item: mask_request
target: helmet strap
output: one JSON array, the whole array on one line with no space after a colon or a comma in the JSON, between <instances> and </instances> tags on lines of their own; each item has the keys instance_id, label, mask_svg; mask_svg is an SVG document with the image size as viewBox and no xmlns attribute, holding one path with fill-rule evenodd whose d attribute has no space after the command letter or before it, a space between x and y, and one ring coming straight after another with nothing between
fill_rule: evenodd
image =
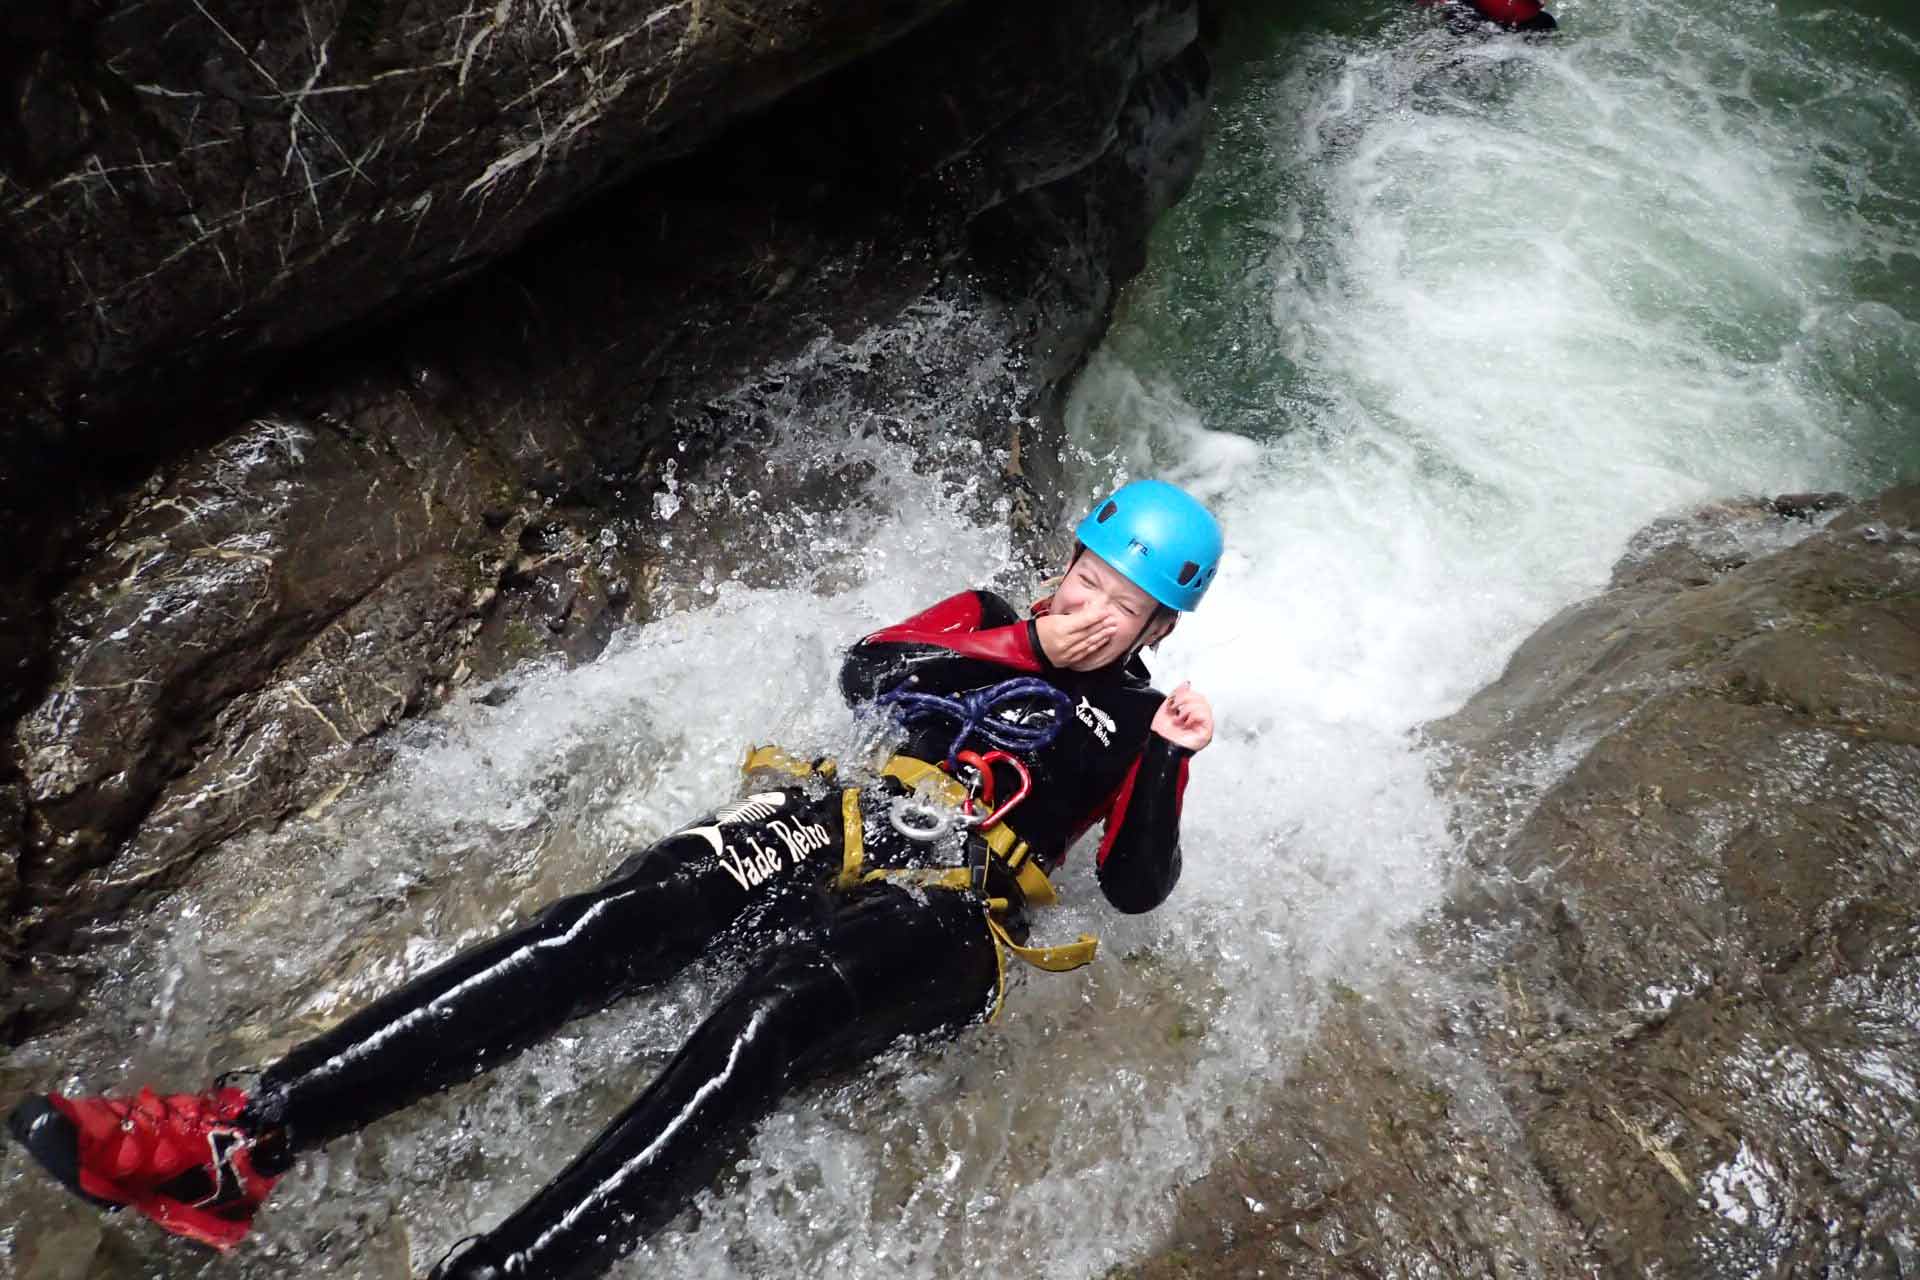
<instances>
[{"instance_id":1,"label":"helmet strap","mask_svg":"<svg viewBox=\"0 0 1920 1280\"><path fill-rule=\"evenodd\" d=\"M1131 662L1149 643L1145 638L1164 618L1173 618L1177 623L1178 613L1167 606L1156 603L1155 609L1143 624L1134 642L1127 651L1125 662ZM1157 644L1164 634L1150 643Z\"/></svg>"}]
</instances>

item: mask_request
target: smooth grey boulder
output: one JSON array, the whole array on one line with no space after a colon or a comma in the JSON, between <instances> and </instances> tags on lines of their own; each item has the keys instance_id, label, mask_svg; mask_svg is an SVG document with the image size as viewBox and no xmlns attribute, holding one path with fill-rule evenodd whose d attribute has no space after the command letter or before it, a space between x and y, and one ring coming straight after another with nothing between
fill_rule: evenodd
<instances>
[{"instance_id":1,"label":"smooth grey boulder","mask_svg":"<svg viewBox=\"0 0 1920 1280\"><path fill-rule=\"evenodd\" d=\"M1724 559L1704 584L1666 576L1636 579L1564 614L1518 652L1500 682L1434 731L1464 754L1463 784L1485 818L1502 811L1513 784L1506 768L1550 751L1576 760L1517 824L1490 821L1469 843L1485 879L1454 902L1461 920L1517 930L1512 947L1493 953L1486 977L1510 997L1479 1029L1504 1071L1531 1160L1607 1271L1688 1275L1891 1274L1913 1269L1920 1200L1910 1179L1886 1176L1920 1159L1920 814L1920 486L1906 486L1848 511L1797 546L1744 563ZM1715 520L1763 523L1778 516L1734 509Z\"/></svg>"},{"instance_id":2,"label":"smooth grey boulder","mask_svg":"<svg viewBox=\"0 0 1920 1280\"><path fill-rule=\"evenodd\" d=\"M1448 748L1467 865L1442 915L1412 944L1408 967L1369 992L1336 991L1306 1059L1278 1091L1267 1120L1224 1167L1192 1188L1170 1248L1126 1275L1427 1273L1532 1276L1906 1275L1920 1265L1920 1198L1908 1173L1920 1160L1920 485L1844 510L1802 541L1799 522L1840 505L1835 494L1722 504L1644 530L1601 595L1563 611L1520 647L1501 678L1429 732Z\"/></svg>"}]
</instances>

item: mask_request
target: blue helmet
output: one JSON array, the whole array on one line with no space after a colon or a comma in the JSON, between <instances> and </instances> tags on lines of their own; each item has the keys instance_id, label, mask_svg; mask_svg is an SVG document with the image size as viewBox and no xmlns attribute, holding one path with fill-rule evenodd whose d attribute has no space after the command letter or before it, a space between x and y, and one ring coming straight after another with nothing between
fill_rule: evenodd
<instances>
[{"instance_id":1,"label":"blue helmet","mask_svg":"<svg viewBox=\"0 0 1920 1280\"><path fill-rule=\"evenodd\" d=\"M1096 504L1075 530L1076 540L1164 606L1179 611L1193 611L1214 578L1223 549L1223 535L1218 521L1198 500L1172 484L1154 479L1131 482Z\"/></svg>"}]
</instances>

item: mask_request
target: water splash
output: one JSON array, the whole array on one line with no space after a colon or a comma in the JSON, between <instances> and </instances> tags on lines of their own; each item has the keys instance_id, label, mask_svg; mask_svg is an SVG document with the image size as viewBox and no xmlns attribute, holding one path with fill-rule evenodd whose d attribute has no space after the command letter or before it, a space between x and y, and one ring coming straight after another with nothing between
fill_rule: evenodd
<instances>
[{"instance_id":1,"label":"water splash","mask_svg":"<svg viewBox=\"0 0 1920 1280\"><path fill-rule=\"evenodd\" d=\"M1867 19L1832 13L1783 20L1760 5L1568 4L1567 39L1463 44L1403 16L1365 34L1331 33L1332 13L1267 31L1221 110L1210 168L1161 232L1153 264L1072 409L1081 493L1147 471L1187 482L1224 512L1232 550L1204 611L1173 635L1154 666L1211 694L1222 726L1188 793L1188 878L1162 911L1124 920L1100 910L1082 851L1064 878L1070 904L1046 930L1100 932L1104 959L1084 974L1021 979L1001 1024L950 1043L898 1046L865 1074L803 1091L767 1123L686 1228L665 1232L616 1275L1096 1275L1145 1248L1165 1224L1172 1185L1206 1170L1302 1048L1330 991L1367 985L1442 891L1454 846L1413 730L1459 704L1540 620L1599 585L1634 529L1674 506L1730 492L1876 484L1917 460L1898 426L1915 410L1916 140L1910 88L1888 65L1915 52ZM741 443L704 466L678 466L647 527L669 553L651 601L663 613L578 671L536 666L403 732L395 770L321 814L242 841L135 931L88 1022L11 1054L0 1078L14 1089L203 1082L217 1069L265 1061L325 1022L557 894L591 883L628 850L727 796L745 742L845 752L861 745L832 687L841 645L955 588L987 581L1026 596L991 450L947 424L1018 400L999 331L963 309L930 308L890 329L817 349L742 389L725 412ZM399 1276L510 1211L632 1097L695 1023L726 974L704 970L580 1023L496 1072L334 1144L290 1177L226 1276ZM97 1275L211 1275L213 1264L45 1189L8 1155L0 1191L19 1216L0 1232L0 1266L93 1265ZM1737 1169L1713 1189L1754 1204Z\"/></svg>"}]
</instances>

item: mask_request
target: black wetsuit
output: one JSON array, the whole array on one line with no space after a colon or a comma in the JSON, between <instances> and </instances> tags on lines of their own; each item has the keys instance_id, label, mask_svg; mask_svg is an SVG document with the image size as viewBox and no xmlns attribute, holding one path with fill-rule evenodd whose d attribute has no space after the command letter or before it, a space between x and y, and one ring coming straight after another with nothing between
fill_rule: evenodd
<instances>
[{"instance_id":1,"label":"black wetsuit","mask_svg":"<svg viewBox=\"0 0 1920 1280\"><path fill-rule=\"evenodd\" d=\"M813 781L759 791L634 855L597 889L554 902L521 928L465 951L295 1050L266 1071L250 1098L245 1122L274 1141L280 1161L476 1072L577 1016L672 974L722 939L744 946L778 935L634 1104L520 1210L441 1267L436 1276L591 1275L678 1212L728 1157L729 1141L809 1074L868 1055L900 1035L960 1027L992 1009L1001 980L1003 939L1023 928L1019 890L976 833L954 856L980 862L980 889L920 893L886 879L847 881L847 860L859 853L866 869L910 866L930 849L901 837L885 820L886 787L854 792ZM1032 793L1006 820L1041 868L1057 867L1075 837L1105 818L1097 879L1119 910L1146 911L1165 899L1179 876L1178 819L1188 753L1148 729L1161 701L1138 660L1090 674L1058 670L1046 661L1032 624L989 592L966 592L853 645L842 668L842 691L857 706L896 690L948 695L1033 675L1068 695L1070 715L1056 697L1017 698L993 713L1006 724L1058 723L1051 742L1020 755L1033 777ZM926 721L911 730L903 756L944 761L957 726Z\"/></svg>"}]
</instances>

